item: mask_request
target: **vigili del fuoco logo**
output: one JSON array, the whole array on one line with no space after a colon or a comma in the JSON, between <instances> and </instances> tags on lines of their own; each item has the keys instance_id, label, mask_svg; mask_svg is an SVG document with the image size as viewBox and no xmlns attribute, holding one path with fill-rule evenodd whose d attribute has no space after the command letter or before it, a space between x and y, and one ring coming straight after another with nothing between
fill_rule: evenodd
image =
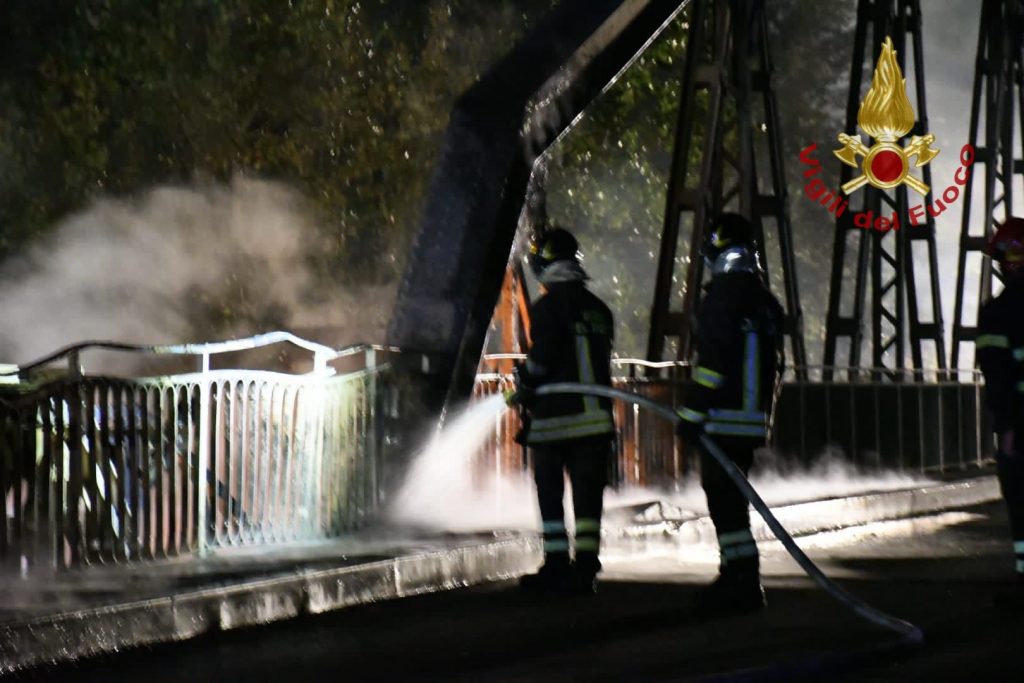
<instances>
[{"instance_id":1,"label":"vigili del fuoco logo","mask_svg":"<svg viewBox=\"0 0 1024 683\"><path fill-rule=\"evenodd\" d=\"M847 197L867 184L885 190L904 184L926 198L925 203L910 207L907 218L911 226L920 225L927 211L934 219L959 197L960 189L966 182L975 151L967 144L960 151L961 165L954 174L954 182L943 191L941 198L927 200L931 187L910 172L926 165L939 154L940 150L932 147L935 142L934 134L914 135L904 148L897 141L911 131L915 122L915 114L906 92L906 86L891 39L886 37L872 79L872 85L859 105L857 125L875 141L869 148L858 135L838 134L838 140L843 146L832 153L843 162L861 171L860 175L843 184L841 190ZM823 167L812 155L818 145L812 144L800 152L800 161L807 166L803 176L810 179L803 189L808 198L820 204L837 218L846 211L848 200L837 191L833 193L817 175ZM895 211L889 216L874 216L872 211L855 214L853 221L857 227L883 232L900 227L901 218Z\"/></svg>"}]
</instances>

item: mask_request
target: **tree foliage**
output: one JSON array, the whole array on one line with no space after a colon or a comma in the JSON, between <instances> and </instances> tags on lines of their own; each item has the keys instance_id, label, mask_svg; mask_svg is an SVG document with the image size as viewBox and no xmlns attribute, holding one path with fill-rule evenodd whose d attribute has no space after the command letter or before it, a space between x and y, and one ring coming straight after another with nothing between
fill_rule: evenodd
<instances>
[{"instance_id":1,"label":"tree foliage","mask_svg":"<svg viewBox=\"0 0 1024 683\"><path fill-rule=\"evenodd\" d=\"M551 215L582 232L588 268L594 277L593 288L611 301L619 319L617 349L621 355L645 355L675 128L680 105L696 109L694 121L702 121L706 102L703 92L692 102L679 102L688 31L685 12L600 99L552 155L548 201ZM789 205L809 350L816 355L823 337L828 275L834 226L822 220L820 208L801 199L804 169L796 161L800 149L811 142L828 143L842 129L854 12L853 2L812 3L795 0L774 0L766 5L774 66L773 83L780 110L785 170L791 199ZM681 306L685 268L690 257L686 225L677 248L676 284L671 305L674 311ZM763 131L755 127L759 160L758 179L765 191L770 181ZM703 131L695 127L689 169L699 167ZM781 282L772 282L780 295Z\"/></svg>"},{"instance_id":2,"label":"tree foliage","mask_svg":"<svg viewBox=\"0 0 1024 683\"><path fill-rule=\"evenodd\" d=\"M592 288L608 300L617 314L616 349L621 355L640 356L644 355L664 211L664 205L677 117L685 40L685 25L680 21L669 28L623 75L619 81L587 111L587 115L552 154L548 199L551 216L573 227L582 237L586 266L593 279Z\"/></svg>"},{"instance_id":3,"label":"tree foliage","mask_svg":"<svg viewBox=\"0 0 1024 683\"><path fill-rule=\"evenodd\" d=\"M0 258L19 252L52 229L56 222L101 196L130 196L158 185L210 180L221 184L238 175L285 181L312 201L329 247L317 260L321 275L340 284L392 282L401 268L452 103L557 0L207 0L52 0L0 3ZM669 29L587 113L586 117L551 155L550 214L581 231L595 286L618 310L620 353L644 353L686 42L685 17ZM823 273L832 233L799 200L800 177L794 155L806 142L831 139L840 125L853 3L817 3L777 0L769 4L777 69L775 79L783 116L800 269L818 279ZM812 280L802 280L806 307L813 318L821 308L812 303ZM820 91L814 102L806 101L809 83ZM680 278L687 254L680 249Z\"/></svg>"},{"instance_id":4,"label":"tree foliage","mask_svg":"<svg viewBox=\"0 0 1024 683\"><path fill-rule=\"evenodd\" d=\"M223 182L238 173L279 180L295 185L316 203L334 248L325 260L346 282L392 279L420 205L438 141L454 98L503 52L550 1L476 3L470 0L428 0L412 3L389 0L169 0L155 4L126 0L60 0L48 3L4 3L0 8L2 71L0 99L0 257L11 252L99 194L132 194L156 184L209 179Z\"/></svg>"}]
</instances>

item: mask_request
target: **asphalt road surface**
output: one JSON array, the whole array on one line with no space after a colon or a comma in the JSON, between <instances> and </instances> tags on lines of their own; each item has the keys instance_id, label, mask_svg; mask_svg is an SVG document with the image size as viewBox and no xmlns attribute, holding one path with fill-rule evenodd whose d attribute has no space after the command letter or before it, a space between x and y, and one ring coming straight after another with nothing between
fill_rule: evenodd
<instances>
[{"instance_id":1,"label":"asphalt road surface","mask_svg":"<svg viewBox=\"0 0 1024 683\"><path fill-rule=\"evenodd\" d=\"M609 558L597 597L545 600L521 596L509 582L357 607L258 628L213 634L183 643L161 645L21 674L17 679L148 683L216 681L239 683L309 681L679 681L683 680L976 681L1020 681L1024 676L1024 612L993 606L992 595L1012 580L1012 560L1003 506L993 504L912 521L879 524L802 539L801 544L822 568L848 590L877 607L921 626L927 636L925 646L895 648L896 637L858 619L804 577L778 543L761 544L769 608L757 615L707 621L692 618L687 607L698 585L712 578L714 559L707 551L678 556Z\"/></svg>"}]
</instances>

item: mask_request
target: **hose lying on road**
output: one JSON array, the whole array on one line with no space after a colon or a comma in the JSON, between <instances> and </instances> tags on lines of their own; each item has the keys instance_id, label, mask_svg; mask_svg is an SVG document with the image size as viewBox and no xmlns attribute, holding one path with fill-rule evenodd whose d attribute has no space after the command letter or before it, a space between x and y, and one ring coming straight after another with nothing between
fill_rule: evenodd
<instances>
[{"instance_id":1,"label":"hose lying on road","mask_svg":"<svg viewBox=\"0 0 1024 683\"><path fill-rule=\"evenodd\" d=\"M860 617L900 635L907 644L921 644L924 640L923 632L915 625L887 614L868 605L836 584L820 570L794 541L741 471L706 434L699 437L703 447L725 471L761 516L773 533L808 576L812 579L825 591ZM586 394L620 400L639 405L674 423L682 420L673 410L648 398L624 391L603 386L564 382L548 384L538 388L537 395L560 394Z\"/></svg>"}]
</instances>

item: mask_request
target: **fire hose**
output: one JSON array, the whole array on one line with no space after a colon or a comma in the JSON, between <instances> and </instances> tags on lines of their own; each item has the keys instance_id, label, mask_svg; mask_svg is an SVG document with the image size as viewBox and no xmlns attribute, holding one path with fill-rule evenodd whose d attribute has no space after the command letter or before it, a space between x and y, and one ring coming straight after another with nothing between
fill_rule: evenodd
<instances>
[{"instance_id":1,"label":"fire hose","mask_svg":"<svg viewBox=\"0 0 1024 683\"><path fill-rule=\"evenodd\" d=\"M890 615L869 605L840 587L825 575L804 552L781 524L735 463L730 460L707 434L702 434L700 438L701 445L723 469L760 515L776 537L805 573L823 590L858 616L878 626L900 635L902 644L917 645L924 643L924 634L918 626ZM585 394L619 400L638 405L674 423L682 419L670 408L643 396L604 386L564 382L548 384L537 389L537 395L561 394Z\"/></svg>"}]
</instances>

